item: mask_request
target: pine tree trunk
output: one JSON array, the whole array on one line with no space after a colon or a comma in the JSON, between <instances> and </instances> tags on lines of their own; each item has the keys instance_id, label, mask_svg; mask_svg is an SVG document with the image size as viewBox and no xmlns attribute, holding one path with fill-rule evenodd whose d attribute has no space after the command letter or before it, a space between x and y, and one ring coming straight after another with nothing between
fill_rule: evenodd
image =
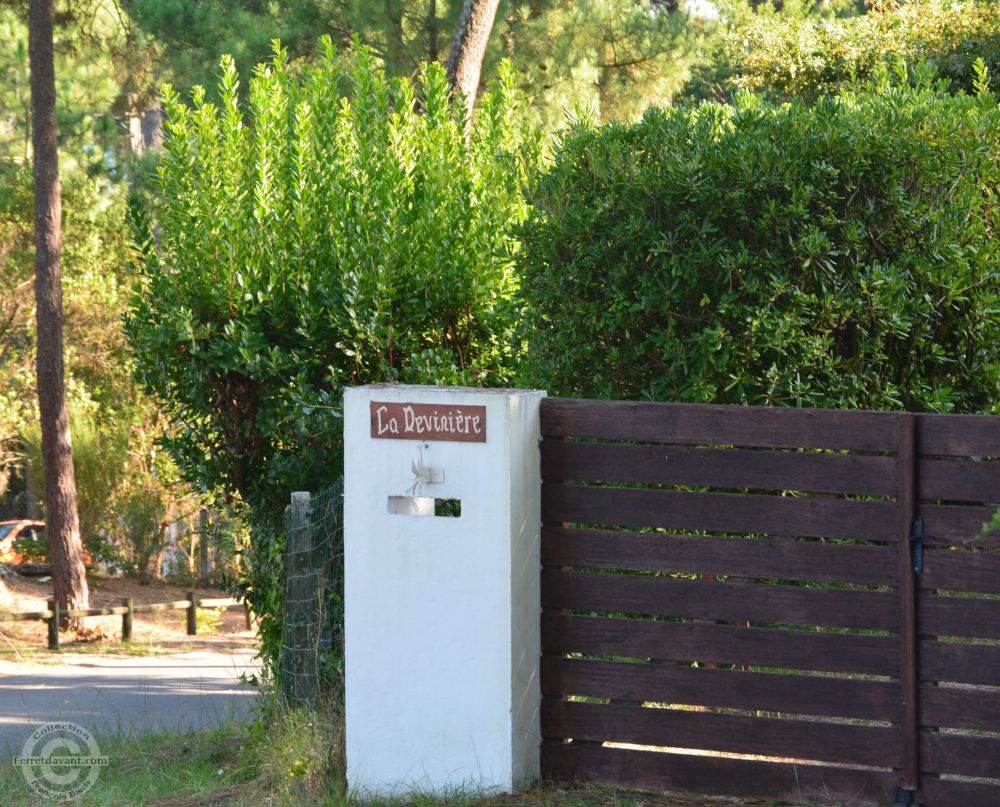
<instances>
[{"instance_id":1,"label":"pine tree trunk","mask_svg":"<svg viewBox=\"0 0 1000 807\"><path fill-rule=\"evenodd\" d=\"M65 395L63 349L63 314L61 280L61 204L58 162L56 104L53 46L54 0L30 0L29 35L33 128L32 132L35 203L35 253L37 324L37 375L45 484L46 533L49 541L54 596L64 609L88 608L88 590L83 561L71 443ZM67 619L63 627L76 627Z\"/></svg>"},{"instance_id":2,"label":"pine tree trunk","mask_svg":"<svg viewBox=\"0 0 1000 807\"><path fill-rule=\"evenodd\" d=\"M447 64L447 74L454 94L463 98L467 116L467 125L471 125L474 105L479 85L483 60L500 0L465 0L458 21Z\"/></svg>"},{"instance_id":3,"label":"pine tree trunk","mask_svg":"<svg viewBox=\"0 0 1000 807\"><path fill-rule=\"evenodd\" d=\"M437 62L439 58L438 37L437 0L430 0L430 6L427 19L428 25L429 47L429 62Z\"/></svg>"}]
</instances>

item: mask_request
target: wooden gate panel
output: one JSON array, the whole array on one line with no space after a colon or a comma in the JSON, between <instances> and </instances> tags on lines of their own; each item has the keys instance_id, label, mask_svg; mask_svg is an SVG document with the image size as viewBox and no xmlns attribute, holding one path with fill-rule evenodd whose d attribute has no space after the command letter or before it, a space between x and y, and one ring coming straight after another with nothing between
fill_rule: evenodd
<instances>
[{"instance_id":1,"label":"wooden gate panel","mask_svg":"<svg viewBox=\"0 0 1000 807\"><path fill-rule=\"evenodd\" d=\"M936 686L920 688L922 725L936 727L995 732L1000 725L1000 699L995 691L983 689Z\"/></svg>"},{"instance_id":2,"label":"wooden gate panel","mask_svg":"<svg viewBox=\"0 0 1000 807\"><path fill-rule=\"evenodd\" d=\"M926 589L937 589L955 592L975 592L995 595L1000 594L1000 553L989 554L979 551L957 551L924 546L924 571L918 578L919 587Z\"/></svg>"},{"instance_id":3,"label":"wooden gate panel","mask_svg":"<svg viewBox=\"0 0 1000 807\"><path fill-rule=\"evenodd\" d=\"M898 775L881 771L716 757L638 751L609 747L584 747L574 744L543 744L542 769L550 778L591 782L613 782L627 786L715 795L722 793L736 797L779 800L801 804L813 800L819 803L828 803L832 800L861 804L885 805L890 802ZM954 807L962 802L937 802L936 807ZM987 802L964 802L981 806Z\"/></svg>"},{"instance_id":4,"label":"wooden gate panel","mask_svg":"<svg viewBox=\"0 0 1000 807\"><path fill-rule=\"evenodd\" d=\"M594 529L590 530L547 527L543 529L541 563L547 566L733 576L748 578L770 577L781 580L822 582L895 587L898 579L897 553L895 547L847 545L828 543L758 540L753 538L628 532ZM957 557L939 567L939 578L951 583L984 577L992 572L992 568L979 570L981 557L1000 562L1000 557L951 553Z\"/></svg>"},{"instance_id":5,"label":"wooden gate panel","mask_svg":"<svg viewBox=\"0 0 1000 807\"><path fill-rule=\"evenodd\" d=\"M901 764L899 728L844 724L691 711L678 709L587 703L575 701L548 700L543 702L542 718L543 734L555 738L572 737L576 740L704 750L794 759L798 761L821 760L825 762L898 768Z\"/></svg>"},{"instance_id":6,"label":"wooden gate panel","mask_svg":"<svg viewBox=\"0 0 1000 807\"><path fill-rule=\"evenodd\" d=\"M967 457L946 460L936 459L922 459L918 464L918 486L920 498L925 499L978 502L989 501L997 497L1000 486L1000 463L994 463L971 460Z\"/></svg>"},{"instance_id":7,"label":"wooden gate panel","mask_svg":"<svg viewBox=\"0 0 1000 807\"><path fill-rule=\"evenodd\" d=\"M1000 739L993 737L975 737L926 732L921 735L921 763L924 771L945 774L954 774L971 777L1000 779Z\"/></svg>"},{"instance_id":8,"label":"wooden gate panel","mask_svg":"<svg viewBox=\"0 0 1000 807\"><path fill-rule=\"evenodd\" d=\"M574 522L597 526L612 526L761 534L795 537L821 537L852 540L889 541L895 532L896 507L893 503L799 497L791 497L571 485L543 486L542 517L544 522Z\"/></svg>"},{"instance_id":9,"label":"wooden gate panel","mask_svg":"<svg viewBox=\"0 0 1000 807\"><path fill-rule=\"evenodd\" d=\"M1000 639L1000 600L971 599L963 597L925 596L919 601L921 633L940 636L985 639Z\"/></svg>"},{"instance_id":10,"label":"wooden gate panel","mask_svg":"<svg viewBox=\"0 0 1000 807\"><path fill-rule=\"evenodd\" d=\"M892 412L852 411L766 407L748 407L696 404L664 404L640 402L547 398L540 412L542 436L597 440L669 443L715 446L823 449L837 451L896 452L899 415ZM963 439L975 440L979 432L962 432Z\"/></svg>"},{"instance_id":11,"label":"wooden gate panel","mask_svg":"<svg viewBox=\"0 0 1000 807\"><path fill-rule=\"evenodd\" d=\"M916 790L914 802L930 807L959 804L1000 805L1000 738L971 735L1000 729L1000 695L1000 660L1000 534L980 535L1000 500L1000 461L1000 434L1000 418L548 399L542 406L543 618L543 761L549 776L705 793L796 801L819 797L857 804L890 804L899 784ZM918 520L934 542L909 540ZM923 573L912 572L922 550Z\"/></svg>"},{"instance_id":12,"label":"wooden gate panel","mask_svg":"<svg viewBox=\"0 0 1000 807\"><path fill-rule=\"evenodd\" d=\"M951 456L968 460L972 457L983 458L987 457L1000 458L1000 431L995 418L989 416L969 415L949 415L923 414L918 416L918 442L921 454L927 456Z\"/></svg>"},{"instance_id":13,"label":"wooden gate panel","mask_svg":"<svg viewBox=\"0 0 1000 807\"><path fill-rule=\"evenodd\" d=\"M982 535L982 525L990 521L997 510L997 506L962 506L921 503L917 506L916 515L924 519L924 532L934 537L940 545L971 546L982 549L989 548L993 549L1000 548L1000 535L993 533L987 536Z\"/></svg>"},{"instance_id":14,"label":"wooden gate panel","mask_svg":"<svg viewBox=\"0 0 1000 807\"><path fill-rule=\"evenodd\" d=\"M573 658L546 657L541 660L541 690L547 696L573 696L634 702L672 703L693 706L841 718L857 720L900 722L899 686L898 682L757 672L751 675L738 670Z\"/></svg>"},{"instance_id":15,"label":"wooden gate panel","mask_svg":"<svg viewBox=\"0 0 1000 807\"><path fill-rule=\"evenodd\" d=\"M922 641L920 645L918 658L920 678L925 681L944 682L994 687L1000 687L1000 647L931 641Z\"/></svg>"},{"instance_id":16,"label":"wooden gate panel","mask_svg":"<svg viewBox=\"0 0 1000 807\"><path fill-rule=\"evenodd\" d=\"M899 615L898 597L895 592L864 592L813 587L759 585L743 583L709 582L673 578L569 571L545 570L542 574L542 608L697 619L881 631L897 631ZM980 609L994 615L1000 602L979 602ZM951 625L946 612L938 622Z\"/></svg>"},{"instance_id":17,"label":"wooden gate panel","mask_svg":"<svg viewBox=\"0 0 1000 807\"><path fill-rule=\"evenodd\" d=\"M882 676L899 674L898 642L894 637L726 626L662 621L542 614L542 639L543 653L575 653L625 658L648 659L733 665L747 665L769 668Z\"/></svg>"},{"instance_id":18,"label":"wooden gate panel","mask_svg":"<svg viewBox=\"0 0 1000 807\"><path fill-rule=\"evenodd\" d=\"M797 491L816 493L846 493L875 496L893 496L898 488L896 460L890 457L845 454L756 451L675 446L558 442L542 442L541 447L541 471L543 479L571 479L584 482L595 482L742 488L751 478L760 490ZM975 480L959 489L977 486Z\"/></svg>"}]
</instances>

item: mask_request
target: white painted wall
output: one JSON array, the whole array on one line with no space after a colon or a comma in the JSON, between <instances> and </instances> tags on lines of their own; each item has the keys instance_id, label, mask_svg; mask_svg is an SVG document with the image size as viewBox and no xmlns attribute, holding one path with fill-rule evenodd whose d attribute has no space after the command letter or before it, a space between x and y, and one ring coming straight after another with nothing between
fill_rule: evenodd
<instances>
[{"instance_id":1,"label":"white painted wall","mask_svg":"<svg viewBox=\"0 0 1000 807\"><path fill-rule=\"evenodd\" d=\"M539 776L540 536L539 404L545 392L375 385L348 390L345 399L345 570L346 744L348 782L359 797L464 789L513 791ZM369 404L370 400L486 407L487 439L485 443L437 442L371 438ZM388 497L460 498L460 519L412 514ZM413 462L435 469L414 489ZM426 503L418 503L413 512L427 512Z\"/></svg>"}]
</instances>

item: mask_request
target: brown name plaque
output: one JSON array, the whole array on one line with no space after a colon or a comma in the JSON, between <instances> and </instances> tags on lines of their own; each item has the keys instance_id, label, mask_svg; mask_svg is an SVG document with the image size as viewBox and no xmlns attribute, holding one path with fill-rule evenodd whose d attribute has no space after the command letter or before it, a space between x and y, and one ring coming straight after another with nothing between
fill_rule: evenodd
<instances>
[{"instance_id":1,"label":"brown name plaque","mask_svg":"<svg viewBox=\"0 0 1000 807\"><path fill-rule=\"evenodd\" d=\"M433 441L486 442L486 406L467 406L380 402L370 401L371 438L424 440Z\"/></svg>"}]
</instances>

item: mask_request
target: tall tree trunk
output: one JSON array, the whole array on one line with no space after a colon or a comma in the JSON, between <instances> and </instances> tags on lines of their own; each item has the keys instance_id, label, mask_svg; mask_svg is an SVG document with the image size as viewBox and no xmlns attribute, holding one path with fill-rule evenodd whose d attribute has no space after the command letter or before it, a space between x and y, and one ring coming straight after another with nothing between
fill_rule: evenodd
<instances>
[{"instance_id":1,"label":"tall tree trunk","mask_svg":"<svg viewBox=\"0 0 1000 807\"><path fill-rule=\"evenodd\" d=\"M500 0L465 0L459 17L447 64L447 74L454 94L463 98L466 109L467 123L471 125L473 110L481 75L482 64Z\"/></svg>"},{"instance_id":2,"label":"tall tree trunk","mask_svg":"<svg viewBox=\"0 0 1000 807\"><path fill-rule=\"evenodd\" d=\"M30 0L29 33L33 128L32 132L35 203L35 253L37 324L37 375L45 484L46 530L50 546L54 596L65 609L88 608L88 590L83 561L71 443L65 395L63 348L63 315L61 277L61 196L58 163L56 103L53 46L54 0ZM63 627L76 627L68 619Z\"/></svg>"},{"instance_id":3,"label":"tall tree trunk","mask_svg":"<svg viewBox=\"0 0 1000 807\"><path fill-rule=\"evenodd\" d=\"M389 75L401 75L405 73L406 57L406 47L404 25L404 5L403 0L387 0L385 10L386 40L386 70Z\"/></svg>"},{"instance_id":4,"label":"tall tree trunk","mask_svg":"<svg viewBox=\"0 0 1000 807\"><path fill-rule=\"evenodd\" d=\"M438 36L437 0L430 0L430 6L428 16L429 56L429 62L437 62L439 58Z\"/></svg>"}]
</instances>

